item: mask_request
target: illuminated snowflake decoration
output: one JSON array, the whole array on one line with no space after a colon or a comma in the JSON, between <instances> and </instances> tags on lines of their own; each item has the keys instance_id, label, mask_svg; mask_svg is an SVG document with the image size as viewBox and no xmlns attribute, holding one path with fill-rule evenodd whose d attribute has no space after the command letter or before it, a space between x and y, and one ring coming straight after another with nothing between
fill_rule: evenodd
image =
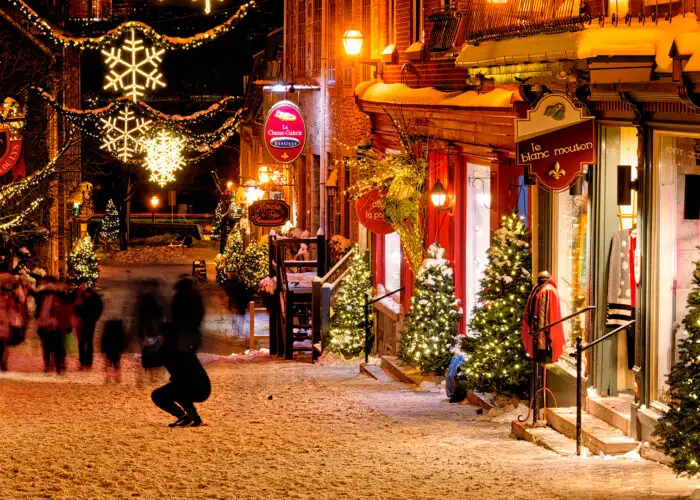
<instances>
[{"instance_id":1,"label":"illuminated snowflake decoration","mask_svg":"<svg viewBox=\"0 0 700 500\"><path fill-rule=\"evenodd\" d=\"M160 129L153 135L143 140L146 152L145 167L150 173L150 180L159 184L161 187L170 182L175 181L175 172L181 169L185 163L183 156L183 152L185 145L185 139L164 129Z\"/></svg>"},{"instance_id":2,"label":"illuminated snowflake decoration","mask_svg":"<svg viewBox=\"0 0 700 500\"><path fill-rule=\"evenodd\" d=\"M166 86L159 68L165 49L148 48L143 46L143 40L136 38L136 33L133 28L121 48L112 47L109 51L101 50L110 71L106 76L105 90L124 91L134 102L145 95L145 90Z\"/></svg>"},{"instance_id":3,"label":"illuminated snowflake decoration","mask_svg":"<svg viewBox=\"0 0 700 500\"><path fill-rule=\"evenodd\" d=\"M101 119L103 132L103 142L100 149L107 150L113 154L120 160L125 163L133 161L135 156L143 151L143 136L151 124L151 120L136 117L134 112L128 106L121 110L117 116Z\"/></svg>"}]
</instances>

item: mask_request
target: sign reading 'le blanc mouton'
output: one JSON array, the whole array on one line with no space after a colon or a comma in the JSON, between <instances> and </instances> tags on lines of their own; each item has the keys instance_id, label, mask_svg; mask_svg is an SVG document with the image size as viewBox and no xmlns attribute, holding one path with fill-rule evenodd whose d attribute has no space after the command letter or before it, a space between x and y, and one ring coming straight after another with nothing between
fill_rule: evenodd
<instances>
[{"instance_id":1,"label":"sign reading 'le blanc mouton'","mask_svg":"<svg viewBox=\"0 0 700 500\"><path fill-rule=\"evenodd\" d=\"M306 126L301 111L294 103L285 100L277 103L271 108L266 117L263 130L265 143L268 151L275 161L282 163L290 163L296 160L302 153L306 140Z\"/></svg>"},{"instance_id":2,"label":"sign reading 'le blanc mouton'","mask_svg":"<svg viewBox=\"0 0 700 500\"><path fill-rule=\"evenodd\" d=\"M552 93L541 98L533 109L528 110L527 118L515 120L515 133L517 164L530 167L530 174L541 186L554 191L561 191L570 187L583 171L584 165L596 163L595 129L594 118L587 116L564 94Z\"/></svg>"}]
</instances>

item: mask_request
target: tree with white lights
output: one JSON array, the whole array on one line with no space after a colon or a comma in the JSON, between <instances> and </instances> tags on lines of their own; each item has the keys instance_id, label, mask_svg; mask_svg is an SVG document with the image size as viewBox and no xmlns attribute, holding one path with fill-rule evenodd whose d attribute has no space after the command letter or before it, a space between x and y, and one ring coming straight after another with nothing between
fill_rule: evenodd
<instances>
[{"instance_id":1,"label":"tree with white lights","mask_svg":"<svg viewBox=\"0 0 700 500\"><path fill-rule=\"evenodd\" d=\"M74 285L85 283L92 288L99 277L99 271L97 259L90 236L86 234L77 244L68 258L67 280Z\"/></svg>"},{"instance_id":2,"label":"tree with white lights","mask_svg":"<svg viewBox=\"0 0 700 500\"><path fill-rule=\"evenodd\" d=\"M362 353L364 348L365 330L361 325L364 321L364 306L366 297L371 298L372 292L369 266L365 254L359 250L359 246L355 245L353 256L348 267L348 271L341 283L333 308L333 315L330 322L330 332L329 349L343 355L348 358L357 356Z\"/></svg>"},{"instance_id":3,"label":"tree with white lights","mask_svg":"<svg viewBox=\"0 0 700 500\"><path fill-rule=\"evenodd\" d=\"M488 264L485 270L478 296L479 301L473 312L473 318L469 324L470 336L463 339L462 348L466 355L465 360L461 368L466 389L483 392L496 392L507 395L521 395L527 392L530 369L530 362L522 345L521 336L522 319L531 285L531 253L529 232L522 218L513 213L502 218L502 226L494 232L492 244L488 251Z\"/></svg>"},{"instance_id":4,"label":"tree with white lights","mask_svg":"<svg viewBox=\"0 0 700 500\"><path fill-rule=\"evenodd\" d=\"M119 214L112 199L110 199L105 209L100 231L100 234L105 241L112 241L117 239L119 235Z\"/></svg>"},{"instance_id":5,"label":"tree with white lights","mask_svg":"<svg viewBox=\"0 0 700 500\"><path fill-rule=\"evenodd\" d=\"M415 281L415 293L411 300L410 310L406 314L404 325L405 330L401 333L399 355L400 359L406 363L418 367L424 372L442 373L448 366L456 340L459 321L463 313L454 294L454 273L447 260L443 258L444 250L437 244L432 244L428 250L428 258L423 262Z\"/></svg>"}]
</instances>

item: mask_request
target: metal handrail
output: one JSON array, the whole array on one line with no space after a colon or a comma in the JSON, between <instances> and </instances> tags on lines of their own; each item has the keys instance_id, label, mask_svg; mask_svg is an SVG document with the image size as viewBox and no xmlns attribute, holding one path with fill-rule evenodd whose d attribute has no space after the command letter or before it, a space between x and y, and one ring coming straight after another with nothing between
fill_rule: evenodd
<instances>
[{"instance_id":1,"label":"metal handrail","mask_svg":"<svg viewBox=\"0 0 700 500\"><path fill-rule=\"evenodd\" d=\"M577 378L576 387L577 391L576 398L577 403L576 416L576 450L577 456L580 456L581 450L582 418L582 356L584 351L616 335L620 332L627 329L636 323L636 320L631 320L618 327L605 335L589 343L584 346L580 335L576 340L576 374Z\"/></svg>"},{"instance_id":2,"label":"metal handrail","mask_svg":"<svg viewBox=\"0 0 700 500\"><path fill-rule=\"evenodd\" d=\"M365 331L365 343L364 348L365 360L365 364L367 364L369 360L369 352L371 348L371 344L370 340L371 336L371 330L372 324L369 319L369 312L370 306L384 299L404 290L405 286L403 286L393 291L389 292L382 296L369 300L368 296L365 294L364 317L364 321L362 325Z\"/></svg>"},{"instance_id":3,"label":"metal handrail","mask_svg":"<svg viewBox=\"0 0 700 500\"><path fill-rule=\"evenodd\" d=\"M529 331L530 335L534 335L550 328L557 325L567 321L579 315L591 310L595 310L597 306L590 305L586 307L567 316L549 324L539 328L533 331Z\"/></svg>"}]
</instances>

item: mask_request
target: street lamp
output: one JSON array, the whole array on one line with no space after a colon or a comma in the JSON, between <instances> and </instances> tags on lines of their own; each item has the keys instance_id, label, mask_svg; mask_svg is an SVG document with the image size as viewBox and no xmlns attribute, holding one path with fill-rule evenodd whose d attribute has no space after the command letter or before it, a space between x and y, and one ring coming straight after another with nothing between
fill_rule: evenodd
<instances>
[{"instance_id":1,"label":"street lamp","mask_svg":"<svg viewBox=\"0 0 700 500\"><path fill-rule=\"evenodd\" d=\"M154 224L155 222L155 211L157 207L159 204L159 199L157 196L153 196L150 201L152 208L152 220Z\"/></svg>"},{"instance_id":2,"label":"street lamp","mask_svg":"<svg viewBox=\"0 0 700 500\"><path fill-rule=\"evenodd\" d=\"M258 172L259 176L259 182L261 185L265 185L269 183L270 181L270 176L268 172L268 167L265 165L261 165L259 168Z\"/></svg>"},{"instance_id":3,"label":"street lamp","mask_svg":"<svg viewBox=\"0 0 700 500\"><path fill-rule=\"evenodd\" d=\"M358 30L352 29L348 29L343 36L343 44L346 54L352 56L356 56L360 54L362 50L363 40L363 34Z\"/></svg>"}]
</instances>

